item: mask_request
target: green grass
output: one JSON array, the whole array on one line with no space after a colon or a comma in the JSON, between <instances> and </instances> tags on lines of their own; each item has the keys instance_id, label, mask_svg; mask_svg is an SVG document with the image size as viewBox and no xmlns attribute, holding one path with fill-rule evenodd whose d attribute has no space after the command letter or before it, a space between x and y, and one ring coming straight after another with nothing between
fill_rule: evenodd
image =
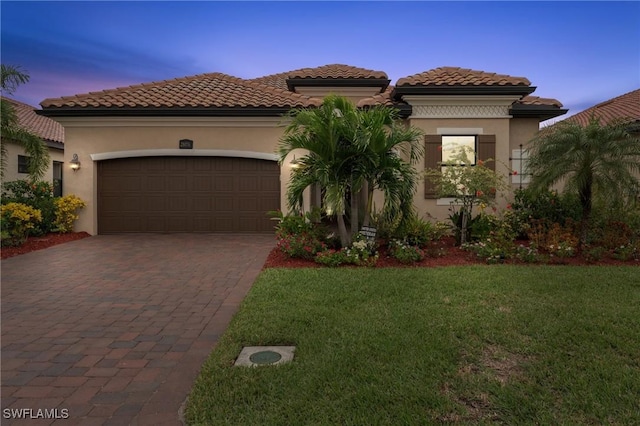
<instances>
[{"instance_id":1,"label":"green grass","mask_svg":"<svg viewBox=\"0 0 640 426\"><path fill-rule=\"evenodd\" d=\"M345 425L458 423L463 424L639 424L640 416L640 267L596 267L510 266L502 265L437 268L367 269L269 269L261 274L214 352L206 362L190 396L186 414L189 424ZM296 345L295 360L290 364L252 368L232 366L243 345Z\"/></svg>"}]
</instances>

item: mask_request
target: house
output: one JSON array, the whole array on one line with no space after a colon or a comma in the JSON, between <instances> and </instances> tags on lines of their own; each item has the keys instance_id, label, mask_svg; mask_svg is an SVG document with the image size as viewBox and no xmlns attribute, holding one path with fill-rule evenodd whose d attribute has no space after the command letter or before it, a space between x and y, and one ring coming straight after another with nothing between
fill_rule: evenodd
<instances>
[{"instance_id":1,"label":"house","mask_svg":"<svg viewBox=\"0 0 640 426\"><path fill-rule=\"evenodd\" d=\"M398 107L402 119L424 131L426 151L423 167L435 167L451 144L466 144L476 150L479 159L494 158L506 174L513 165L513 154L535 134L541 121L566 113L559 101L531 96L536 88L525 78L454 67L442 67L402 78L392 85L386 73L347 65L334 64L307 68L251 79L243 79L219 73L212 73L41 101L42 114L59 122L65 129L65 156L67 163L77 154L81 167L64 181L64 192L75 194L88 202L77 224L77 230L90 233L151 232L272 232L273 224L264 213L270 210L287 210L286 190L291 170L289 160L278 166L274 152L286 124L282 115L292 108L319 106L325 94L334 93L344 95L361 107L382 104ZM433 188L426 181L421 183L414 201L419 214L446 218L450 201L436 198ZM310 206L311 196L306 194L305 205Z\"/></svg>"},{"instance_id":2,"label":"house","mask_svg":"<svg viewBox=\"0 0 640 426\"><path fill-rule=\"evenodd\" d=\"M42 179L54 184L54 195L58 196L62 195L64 150L64 129L61 124L47 117L36 114L34 107L13 99L2 97L2 99L10 103L14 108L19 125L33 134L39 136L48 148L51 160L50 166ZM20 145L7 141L7 161L3 181L6 182L24 179L28 178L28 157Z\"/></svg>"},{"instance_id":3,"label":"house","mask_svg":"<svg viewBox=\"0 0 640 426\"><path fill-rule=\"evenodd\" d=\"M567 118L566 121L573 122L581 125L586 126L592 116L600 119L601 124L608 124L617 120L624 120L629 122L630 130L640 134L640 88L609 100L602 102L579 113Z\"/></svg>"}]
</instances>

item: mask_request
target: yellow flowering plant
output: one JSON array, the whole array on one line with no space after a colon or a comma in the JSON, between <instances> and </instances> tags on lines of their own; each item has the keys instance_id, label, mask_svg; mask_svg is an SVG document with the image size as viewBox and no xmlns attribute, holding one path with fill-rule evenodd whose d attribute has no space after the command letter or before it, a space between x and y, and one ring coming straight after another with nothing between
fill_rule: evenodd
<instances>
[{"instance_id":1,"label":"yellow flowering plant","mask_svg":"<svg viewBox=\"0 0 640 426\"><path fill-rule=\"evenodd\" d=\"M71 194L55 199L55 217L54 226L56 231L63 233L73 232L74 222L79 218L77 211L86 206L85 202L75 195Z\"/></svg>"},{"instance_id":2,"label":"yellow flowering plant","mask_svg":"<svg viewBox=\"0 0 640 426\"><path fill-rule=\"evenodd\" d=\"M2 242L2 246L12 245L15 246L22 244L27 238L30 232L36 225L42 221L42 216L40 210L34 208L22 203L11 202L0 206L0 215L2 219L1 230Z\"/></svg>"}]
</instances>

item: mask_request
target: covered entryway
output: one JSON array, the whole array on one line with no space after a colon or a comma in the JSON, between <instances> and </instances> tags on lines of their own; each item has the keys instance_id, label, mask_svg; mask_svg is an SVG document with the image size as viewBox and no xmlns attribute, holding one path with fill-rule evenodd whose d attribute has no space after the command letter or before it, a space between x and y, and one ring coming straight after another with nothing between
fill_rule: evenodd
<instances>
[{"instance_id":1,"label":"covered entryway","mask_svg":"<svg viewBox=\"0 0 640 426\"><path fill-rule=\"evenodd\" d=\"M141 232L161 232L166 233L189 232L273 232L274 224L265 213L280 208L280 168L275 161L257 159L222 157L181 156L177 157L140 157L98 161L98 234Z\"/></svg>"}]
</instances>

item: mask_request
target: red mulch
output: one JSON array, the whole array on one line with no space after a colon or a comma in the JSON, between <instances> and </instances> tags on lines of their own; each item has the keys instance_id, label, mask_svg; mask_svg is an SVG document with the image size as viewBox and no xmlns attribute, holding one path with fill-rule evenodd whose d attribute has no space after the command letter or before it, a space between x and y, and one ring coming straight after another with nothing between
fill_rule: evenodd
<instances>
[{"instance_id":1,"label":"red mulch","mask_svg":"<svg viewBox=\"0 0 640 426\"><path fill-rule=\"evenodd\" d=\"M478 258L472 253L463 250L455 246L453 238L446 238L436 244L434 250L440 251L443 255L435 257L428 257L420 262L408 265L400 262L394 258L387 255L383 247L379 252L379 258L375 267L440 267L462 265L487 264L484 260ZM315 267L324 267L311 260L295 259L289 258L277 248L273 248L265 263L264 268L273 268L277 267L288 268ZM576 265L633 265L640 266L640 262L636 260L631 260L625 262L608 257L604 257L600 260L596 262L589 262L582 256L579 255L571 258L562 259L562 263L555 264ZM526 263L513 260L509 260L504 263L515 264L526 264ZM526 245L528 242L518 242Z\"/></svg>"},{"instance_id":2,"label":"red mulch","mask_svg":"<svg viewBox=\"0 0 640 426\"><path fill-rule=\"evenodd\" d=\"M56 245L88 237L91 235L85 232L78 232L76 233L67 233L63 234L55 233L47 234L43 236L33 237L29 237L25 243L20 246L14 247L1 247L1 259L4 259L38 250L44 249Z\"/></svg>"}]
</instances>

